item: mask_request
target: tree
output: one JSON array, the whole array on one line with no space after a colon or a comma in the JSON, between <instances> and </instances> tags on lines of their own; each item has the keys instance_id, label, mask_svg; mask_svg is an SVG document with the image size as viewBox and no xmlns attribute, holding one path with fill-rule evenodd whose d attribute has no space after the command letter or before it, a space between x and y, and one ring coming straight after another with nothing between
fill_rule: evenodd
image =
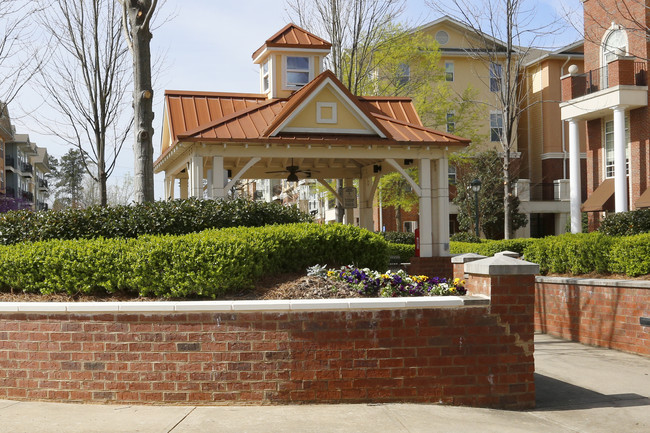
<instances>
[{"instance_id":1,"label":"tree","mask_svg":"<svg viewBox=\"0 0 650 433\"><path fill-rule=\"evenodd\" d=\"M509 239L514 229L512 218L513 197L511 179L511 162L517 143L517 125L522 114L528 108L525 103L525 89L520 88L521 78L525 71L525 64L530 51L540 39L557 31L559 20L541 21L535 16L534 4L527 5L526 0L486 0L478 5L472 0L452 0L442 3L431 0L426 2L438 12L449 16L463 24L471 35L467 38L472 47L466 52L484 64L486 73L478 78L495 93L495 103L486 102L490 108L501 114L494 119L496 125L500 122L499 135L502 158L502 176L504 217L504 238Z\"/></svg>"},{"instance_id":2,"label":"tree","mask_svg":"<svg viewBox=\"0 0 650 433\"><path fill-rule=\"evenodd\" d=\"M475 179L481 180L481 189L478 196L479 204L479 227L487 239L500 239L504 237L504 215L503 201L504 189L502 185L502 159L496 151L492 150L471 155L455 155L451 163L457 168L457 178L456 182L457 194L453 201L458 207L458 221L460 230L474 233L476 228L475 197L471 187L471 182ZM518 212L519 201L517 197L513 197L510 208L513 231L527 224L526 216ZM514 184L515 178L511 176L509 183Z\"/></svg>"},{"instance_id":3,"label":"tree","mask_svg":"<svg viewBox=\"0 0 650 433\"><path fill-rule=\"evenodd\" d=\"M396 224L397 231L403 231L403 227L401 215L401 210L409 211L419 204L419 199L416 193L411 189L410 185L402 175L396 171L383 176L380 180L378 190L381 195L382 205L394 207ZM418 183L417 170L413 168L407 170L408 175Z\"/></svg>"},{"instance_id":4,"label":"tree","mask_svg":"<svg viewBox=\"0 0 650 433\"><path fill-rule=\"evenodd\" d=\"M55 194L56 200L64 207L80 208L82 203L84 176L86 172L84 159L82 153L77 149L70 149L67 153L62 156L59 162L58 170L54 173L55 185L56 189Z\"/></svg>"},{"instance_id":5,"label":"tree","mask_svg":"<svg viewBox=\"0 0 650 433\"><path fill-rule=\"evenodd\" d=\"M132 118L125 119L123 113L128 112L124 98L129 81L127 57L122 38L122 24L119 6L113 0L91 0L80 2L73 0L56 0L53 6L46 10L47 14L42 16L41 22L55 43L52 58L41 74L40 85L45 93L47 103L63 117L64 121L51 121L46 127L52 133L78 149L83 156L80 160L91 177L99 186L100 204L107 205L107 180L113 172L117 159L133 122Z\"/></svg>"},{"instance_id":6,"label":"tree","mask_svg":"<svg viewBox=\"0 0 650 433\"><path fill-rule=\"evenodd\" d=\"M158 4L158 0L118 0L122 6L123 26L127 44L132 55L133 63L133 98L135 133L134 150L135 202L140 203L154 200L153 152L152 137L154 132L153 125L154 114L152 104L153 98L150 43L152 36L151 29L151 20Z\"/></svg>"},{"instance_id":7,"label":"tree","mask_svg":"<svg viewBox=\"0 0 650 433\"><path fill-rule=\"evenodd\" d=\"M30 43L31 36L29 23L35 11L33 2L27 2L23 0L0 0L0 20L2 24L0 32L0 99L4 104L0 105L3 110L17 95L21 89L25 86L37 71L44 59L37 50L33 49Z\"/></svg>"}]
</instances>

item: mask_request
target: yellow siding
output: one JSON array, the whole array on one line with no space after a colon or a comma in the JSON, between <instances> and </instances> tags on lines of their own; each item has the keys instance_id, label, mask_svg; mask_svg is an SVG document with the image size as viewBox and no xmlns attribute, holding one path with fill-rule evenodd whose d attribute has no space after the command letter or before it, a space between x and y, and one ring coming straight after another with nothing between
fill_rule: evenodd
<instances>
[{"instance_id":1,"label":"yellow siding","mask_svg":"<svg viewBox=\"0 0 650 433\"><path fill-rule=\"evenodd\" d=\"M327 86L314 96L314 97L287 125L288 128L309 128L330 129L334 132L341 129L352 130L369 130L358 118L357 114L350 111L340 98ZM337 119L337 123L317 123L317 102L333 103L336 103ZM328 118L328 113L331 113L331 109L325 108L322 113Z\"/></svg>"}]
</instances>

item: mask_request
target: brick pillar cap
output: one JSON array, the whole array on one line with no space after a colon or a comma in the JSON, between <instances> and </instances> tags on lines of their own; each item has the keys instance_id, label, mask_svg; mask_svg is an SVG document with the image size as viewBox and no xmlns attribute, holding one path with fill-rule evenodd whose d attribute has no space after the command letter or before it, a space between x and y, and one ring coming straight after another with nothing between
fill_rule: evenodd
<instances>
[{"instance_id":1,"label":"brick pillar cap","mask_svg":"<svg viewBox=\"0 0 650 433\"><path fill-rule=\"evenodd\" d=\"M456 255L451 258L451 262L454 264L462 264L481 259L486 258L488 258L486 256L474 253L466 253L464 254Z\"/></svg>"},{"instance_id":2,"label":"brick pillar cap","mask_svg":"<svg viewBox=\"0 0 650 433\"><path fill-rule=\"evenodd\" d=\"M491 276L496 275L534 275L539 273L539 265L519 259L501 255L496 256L471 262L465 265L465 272L471 274L487 275Z\"/></svg>"},{"instance_id":3,"label":"brick pillar cap","mask_svg":"<svg viewBox=\"0 0 650 433\"><path fill-rule=\"evenodd\" d=\"M506 250L495 254L495 256L502 256L511 257L517 259L520 257L520 254L516 252Z\"/></svg>"}]
</instances>

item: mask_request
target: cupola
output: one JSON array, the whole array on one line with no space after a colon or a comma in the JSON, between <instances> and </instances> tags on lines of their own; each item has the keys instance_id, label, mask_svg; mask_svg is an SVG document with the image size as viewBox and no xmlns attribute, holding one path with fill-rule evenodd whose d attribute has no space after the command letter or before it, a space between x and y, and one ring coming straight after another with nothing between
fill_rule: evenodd
<instances>
[{"instance_id":1,"label":"cupola","mask_svg":"<svg viewBox=\"0 0 650 433\"><path fill-rule=\"evenodd\" d=\"M330 53L331 43L301 28L294 24L290 23L271 37L258 49L252 55L254 63L260 65L260 93L266 94L269 99L289 97L292 93L298 90L312 80L323 71L323 59Z\"/></svg>"}]
</instances>

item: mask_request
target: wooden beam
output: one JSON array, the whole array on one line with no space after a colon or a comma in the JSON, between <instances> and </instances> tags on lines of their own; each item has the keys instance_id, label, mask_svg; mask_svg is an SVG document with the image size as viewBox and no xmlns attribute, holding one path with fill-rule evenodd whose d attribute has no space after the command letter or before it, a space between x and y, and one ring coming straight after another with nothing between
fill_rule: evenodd
<instances>
[{"instance_id":1,"label":"wooden beam","mask_svg":"<svg viewBox=\"0 0 650 433\"><path fill-rule=\"evenodd\" d=\"M225 189L226 191L230 190L246 171L259 161L262 159L259 157L255 157L250 159L238 173L234 175L230 181L226 186Z\"/></svg>"},{"instance_id":2,"label":"wooden beam","mask_svg":"<svg viewBox=\"0 0 650 433\"><path fill-rule=\"evenodd\" d=\"M390 158L386 158L385 161L395 168L405 179L411 185L413 189L420 198L422 194L421 188L419 186L408 174L394 159Z\"/></svg>"},{"instance_id":3,"label":"wooden beam","mask_svg":"<svg viewBox=\"0 0 650 433\"><path fill-rule=\"evenodd\" d=\"M341 205L343 205L343 201L341 196L338 193L338 192L333 189L324 179L318 178L317 181L322 185L330 192L331 192L339 203Z\"/></svg>"}]
</instances>

